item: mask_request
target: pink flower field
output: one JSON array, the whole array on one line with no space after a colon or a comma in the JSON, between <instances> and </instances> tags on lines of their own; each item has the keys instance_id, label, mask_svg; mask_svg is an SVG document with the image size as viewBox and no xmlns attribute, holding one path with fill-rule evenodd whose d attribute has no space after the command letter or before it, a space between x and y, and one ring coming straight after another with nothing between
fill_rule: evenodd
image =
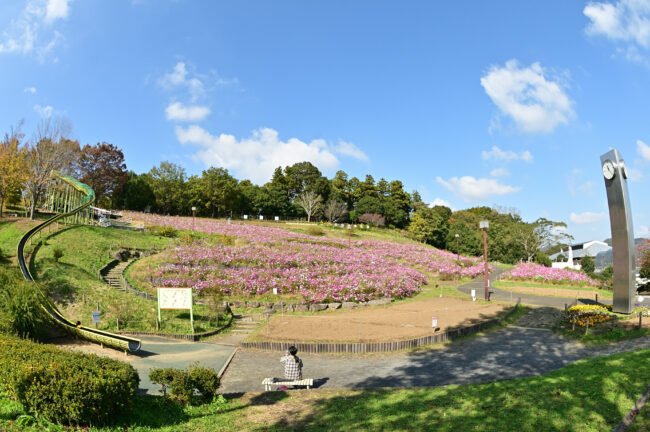
<instances>
[{"instance_id":1,"label":"pink flower field","mask_svg":"<svg viewBox=\"0 0 650 432\"><path fill-rule=\"evenodd\" d=\"M248 296L270 294L276 287L278 294L298 295L308 302L365 301L380 297L400 298L413 296L428 279L423 272L438 275L444 273L472 277L482 273L483 265L479 258L461 257L465 267L456 264L456 255L427 246L374 240L354 241L349 248L347 240L314 237L281 229L257 225L197 218L194 222L194 231L232 236L245 241L240 245L209 245L201 244L177 247L165 253L167 263L151 270L153 277L164 286L190 286L198 291L218 289L226 295ZM178 229L192 229L192 218L158 216L130 212L127 217L142 221L147 225L172 226Z\"/></svg>"},{"instance_id":2,"label":"pink flower field","mask_svg":"<svg viewBox=\"0 0 650 432\"><path fill-rule=\"evenodd\" d=\"M564 269L556 269L532 263L520 263L513 269L503 275L503 279L518 280L527 280L552 283L557 284L569 284L599 286L599 282L584 274L577 272Z\"/></svg>"}]
</instances>

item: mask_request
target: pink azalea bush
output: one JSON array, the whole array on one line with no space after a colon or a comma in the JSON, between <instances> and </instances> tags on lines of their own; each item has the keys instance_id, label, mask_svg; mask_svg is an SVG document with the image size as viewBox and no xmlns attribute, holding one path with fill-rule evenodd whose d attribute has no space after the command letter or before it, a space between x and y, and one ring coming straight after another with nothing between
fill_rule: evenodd
<instances>
[{"instance_id":1,"label":"pink azalea bush","mask_svg":"<svg viewBox=\"0 0 650 432\"><path fill-rule=\"evenodd\" d=\"M503 279L517 280L526 281L524 280L561 284L566 284L589 285L596 286L600 283L592 278L582 273L564 269L560 269L548 267L532 263L519 263L516 267L503 275Z\"/></svg>"},{"instance_id":2,"label":"pink azalea bush","mask_svg":"<svg viewBox=\"0 0 650 432\"><path fill-rule=\"evenodd\" d=\"M300 296L309 302L365 301L380 297L400 298L413 296L427 280L423 272L434 274L451 274L471 278L483 272L481 258L462 257L462 266L457 263L455 254L420 245L402 244L384 241L354 241L349 248L347 240L322 239L277 228L207 219L159 216L128 212L128 216L149 225L170 226L177 228L233 236L246 241L244 245L200 245L180 246L168 252L167 263L152 270L152 277L163 286L191 286L199 292L208 289L217 289L226 295L250 296L272 293L274 288L281 294Z\"/></svg>"}]
</instances>

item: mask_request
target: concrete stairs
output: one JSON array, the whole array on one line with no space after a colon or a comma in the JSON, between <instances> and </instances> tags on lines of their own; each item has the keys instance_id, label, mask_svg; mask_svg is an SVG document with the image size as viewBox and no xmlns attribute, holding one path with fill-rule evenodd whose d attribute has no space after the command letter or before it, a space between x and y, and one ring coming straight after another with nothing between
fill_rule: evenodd
<instances>
[{"instance_id":1,"label":"concrete stairs","mask_svg":"<svg viewBox=\"0 0 650 432\"><path fill-rule=\"evenodd\" d=\"M108 271L106 275L102 277L105 283L114 288L118 290L126 292L126 288L122 285L122 275L124 270L129 263L128 261L124 262L120 262L114 267Z\"/></svg>"}]
</instances>

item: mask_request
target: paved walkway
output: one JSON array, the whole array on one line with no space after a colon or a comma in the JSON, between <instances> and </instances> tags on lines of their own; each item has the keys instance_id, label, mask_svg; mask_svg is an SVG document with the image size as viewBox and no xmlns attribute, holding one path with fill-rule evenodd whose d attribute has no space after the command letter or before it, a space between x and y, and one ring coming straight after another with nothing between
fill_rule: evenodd
<instances>
[{"instance_id":1,"label":"paved walkway","mask_svg":"<svg viewBox=\"0 0 650 432\"><path fill-rule=\"evenodd\" d=\"M298 354L304 362L303 377L315 379L315 388L366 388L440 386L452 384L466 384L540 375L565 366L582 358L650 348L650 337L627 341L611 346L592 348L555 334L545 329L530 329L509 327L497 330L478 337L463 340L441 348L417 352L376 355L330 355ZM266 377L282 377L283 369L279 359L283 353L252 350L239 350L223 376L220 393L263 391L262 380Z\"/></svg>"}]
</instances>

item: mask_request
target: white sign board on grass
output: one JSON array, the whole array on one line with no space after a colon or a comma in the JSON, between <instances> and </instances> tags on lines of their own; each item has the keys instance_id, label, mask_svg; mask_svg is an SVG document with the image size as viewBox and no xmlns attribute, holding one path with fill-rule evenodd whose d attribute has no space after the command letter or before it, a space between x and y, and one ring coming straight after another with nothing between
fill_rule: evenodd
<instances>
[{"instance_id":1,"label":"white sign board on grass","mask_svg":"<svg viewBox=\"0 0 650 432\"><path fill-rule=\"evenodd\" d=\"M158 309L158 319L161 323L161 315L160 311L163 309L173 309L190 310L190 318L192 329L194 328L193 321L192 288L181 288L157 287Z\"/></svg>"}]
</instances>

